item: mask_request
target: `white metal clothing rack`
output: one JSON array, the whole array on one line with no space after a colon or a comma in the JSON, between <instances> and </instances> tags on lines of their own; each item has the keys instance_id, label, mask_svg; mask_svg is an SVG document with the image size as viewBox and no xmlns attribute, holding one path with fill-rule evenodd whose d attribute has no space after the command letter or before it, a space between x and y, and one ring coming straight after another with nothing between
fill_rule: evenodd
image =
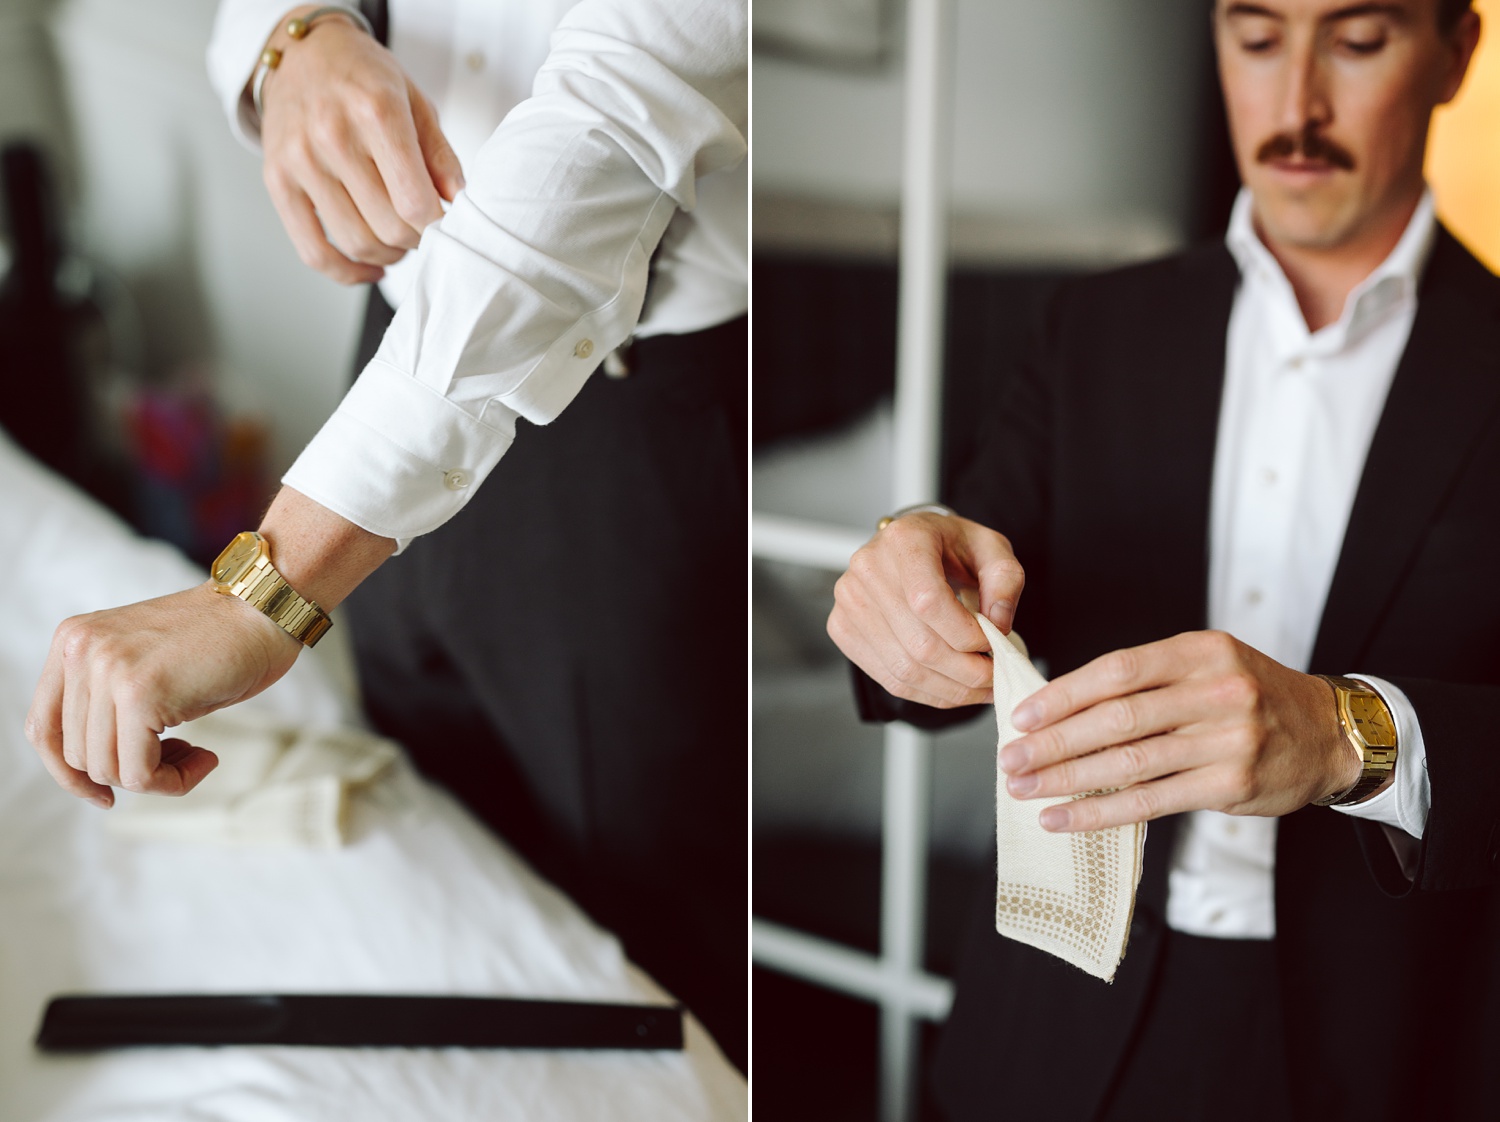
<instances>
[{"instance_id":1,"label":"white metal clothing rack","mask_svg":"<svg viewBox=\"0 0 1500 1122\"><path fill-rule=\"evenodd\" d=\"M874 956L758 919L753 922L752 953L758 963L879 1004L880 1008L880 1113L882 1122L909 1122L916 1110L918 1020L945 1018L951 1002L951 984L922 968L931 791L931 736L904 724L892 724L886 731L884 753L881 954ZM940 418L948 243L948 200L953 55L953 0L908 0L894 443L892 509L936 499L939 480ZM755 556L838 571L868 536L868 532L757 513L752 521L752 549Z\"/></svg>"}]
</instances>

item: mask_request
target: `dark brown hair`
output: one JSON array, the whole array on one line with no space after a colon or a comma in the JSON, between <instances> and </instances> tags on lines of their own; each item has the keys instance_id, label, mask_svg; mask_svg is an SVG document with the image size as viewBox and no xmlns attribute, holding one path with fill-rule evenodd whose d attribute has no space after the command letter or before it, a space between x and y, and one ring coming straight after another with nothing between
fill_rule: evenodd
<instances>
[{"instance_id":1,"label":"dark brown hair","mask_svg":"<svg viewBox=\"0 0 1500 1122\"><path fill-rule=\"evenodd\" d=\"M1438 9L1438 22L1440 29L1446 32L1452 29L1463 15L1472 8L1472 0L1439 0Z\"/></svg>"}]
</instances>

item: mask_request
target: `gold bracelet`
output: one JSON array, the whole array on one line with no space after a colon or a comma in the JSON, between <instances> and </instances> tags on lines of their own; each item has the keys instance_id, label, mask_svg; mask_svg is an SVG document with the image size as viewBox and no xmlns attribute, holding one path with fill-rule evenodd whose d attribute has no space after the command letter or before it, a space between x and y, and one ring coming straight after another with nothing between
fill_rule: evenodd
<instances>
[{"instance_id":1,"label":"gold bracelet","mask_svg":"<svg viewBox=\"0 0 1500 1122\"><path fill-rule=\"evenodd\" d=\"M317 8L303 16L292 19L285 26L286 33L293 41L305 38L320 19L341 16L353 21L368 35L373 37L374 33L370 23L360 10L336 6L326 6ZM252 102L258 122L263 119L263 90L266 79L272 71L278 68L283 58L283 52L275 47L267 46L262 53L252 79Z\"/></svg>"},{"instance_id":2,"label":"gold bracelet","mask_svg":"<svg viewBox=\"0 0 1500 1122\"><path fill-rule=\"evenodd\" d=\"M946 516L955 516L955 512L950 508L942 504L934 503L925 503L905 507L893 513L880 518L877 524L877 531L883 530L893 522L904 515L920 513L931 513Z\"/></svg>"}]
</instances>

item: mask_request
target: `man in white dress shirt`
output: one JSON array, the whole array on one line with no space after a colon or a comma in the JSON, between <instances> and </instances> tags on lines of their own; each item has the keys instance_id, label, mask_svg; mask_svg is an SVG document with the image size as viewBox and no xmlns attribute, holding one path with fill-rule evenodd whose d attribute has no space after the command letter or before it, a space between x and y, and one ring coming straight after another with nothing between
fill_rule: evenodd
<instances>
[{"instance_id":1,"label":"man in white dress shirt","mask_svg":"<svg viewBox=\"0 0 1500 1122\"><path fill-rule=\"evenodd\" d=\"M410 555L379 573L352 607L365 699L374 718L624 940L628 951L703 1016L742 1064L746 973L743 581L745 485L747 14L743 0L393 3L388 51L365 32L351 2L288 9L285 0L225 0L210 49L210 72L234 128L248 144L264 143L266 186L303 261L345 283L379 281L396 313L346 398L292 467L259 529L292 592L331 610L396 552ZM172 795L191 789L216 763L207 749L158 738L163 729L267 688L301 649L268 617L207 586L61 626L28 725L44 761L67 789L107 806L112 785ZM704 657L703 618L723 618Z\"/></svg>"},{"instance_id":2,"label":"man in white dress shirt","mask_svg":"<svg viewBox=\"0 0 1500 1122\"><path fill-rule=\"evenodd\" d=\"M938 1092L953 1117L1157 1118L1456 1117L1495 1105L1483 1053L1495 1040L1489 959L1496 837L1481 730L1500 675L1487 653L1500 615L1488 611L1483 549L1500 538L1491 462L1486 389L1500 377L1500 356L1485 353L1498 286L1437 224L1421 172L1430 112L1456 94L1478 38L1478 16L1452 0L1218 0L1213 12L1220 73L1243 182L1225 244L1064 288L955 500L962 513L900 516L858 553L839 585L828 631L859 668L864 713L940 726L942 711L988 701L984 637L950 592L946 574L967 573L988 616L1004 630L1014 621L1061 675L1015 710L1022 737L1000 755L1010 795L1022 799L1109 791L1042 811L1043 828L1068 832L1154 819L1127 959L1111 990L997 937L986 917L969 946L938 1067ZM1339 688L1363 698L1395 732L1395 768L1380 775L1340 722ZM1415 1003L1462 990L1472 998L1429 1011ZM1314 802L1365 821L1344 829ZM1475 531L1455 555L1453 524Z\"/></svg>"}]
</instances>

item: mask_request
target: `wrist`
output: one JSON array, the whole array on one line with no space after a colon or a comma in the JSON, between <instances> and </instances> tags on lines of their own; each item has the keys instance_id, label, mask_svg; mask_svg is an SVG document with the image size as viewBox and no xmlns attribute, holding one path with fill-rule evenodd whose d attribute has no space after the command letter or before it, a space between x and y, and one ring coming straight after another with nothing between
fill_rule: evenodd
<instances>
[{"instance_id":1,"label":"wrist","mask_svg":"<svg viewBox=\"0 0 1500 1122\"><path fill-rule=\"evenodd\" d=\"M1351 752L1357 766L1352 782L1335 788L1314 801L1315 805L1348 806L1365 802L1389 788L1394 778L1399 749L1399 738L1394 713L1380 692L1366 682L1351 678L1316 675L1330 689L1334 716L1345 745L1345 754L1334 770L1340 780L1349 777L1349 760Z\"/></svg>"},{"instance_id":2,"label":"wrist","mask_svg":"<svg viewBox=\"0 0 1500 1122\"><path fill-rule=\"evenodd\" d=\"M373 30L361 11L336 4L303 4L290 9L279 19L266 41L242 96L248 96L252 105L255 119L263 125L267 90L272 76L308 50L303 42L315 28L321 29L319 41L326 44L341 28L355 35L373 39Z\"/></svg>"},{"instance_id":3,"label":"wrist","mask_svg":"<svg viewBox=\"0 0 1500 1122\"><path fill-rule=\"evenodd\" d=\"M921 503L905 507L881 518L877 524L877 531L883 530L893 522L904 517L926 514L942 517L956 517L956 512L942 503Z\"/></svg>"},{"instance_id":4,"label":"wrist","mask_svg":"<svg viewBox=\"0 0 1500 1122\"><path fill-rule=\"evenodd\" d=\"M256 64L245 81L241 95L245 99L251 99L253 85L261 66L261 62L267 49L284 53L290 39L286 31L287 26L292 20L303 18L318 6L314 4L303 4L289 9L278 17L270 33L261 46L261 50L256 56Z\"/></svg>"},{"instance_id":5,"label":"wrist","mask_svg":"<svg viewBox=\"0 0 1500 1122\"><path fill-rule=\"evenodd\" d=\"M192 590L215 610L225 612L225 618L257 640L265 643L273 651L291 651L294 656L302 650L303 644L263 612L239 597L224 595L217 591L214 580L210 579Z\"/></svg>"},{"instance_id":6,"label":"wrist","mask_svg":"<svg viewBox=\"0 0 1500 1122\"><path fill-rule=\"evenodd\" d=\"M1362 758L1346 736L1333 698L1326 684L1315 678L1322 717L1320 724L1325 759L1330 760L1328 771L1316 800L1334 800L1351 790L1358 783L1363 767Z\"/></svg>"}]
</instances>

